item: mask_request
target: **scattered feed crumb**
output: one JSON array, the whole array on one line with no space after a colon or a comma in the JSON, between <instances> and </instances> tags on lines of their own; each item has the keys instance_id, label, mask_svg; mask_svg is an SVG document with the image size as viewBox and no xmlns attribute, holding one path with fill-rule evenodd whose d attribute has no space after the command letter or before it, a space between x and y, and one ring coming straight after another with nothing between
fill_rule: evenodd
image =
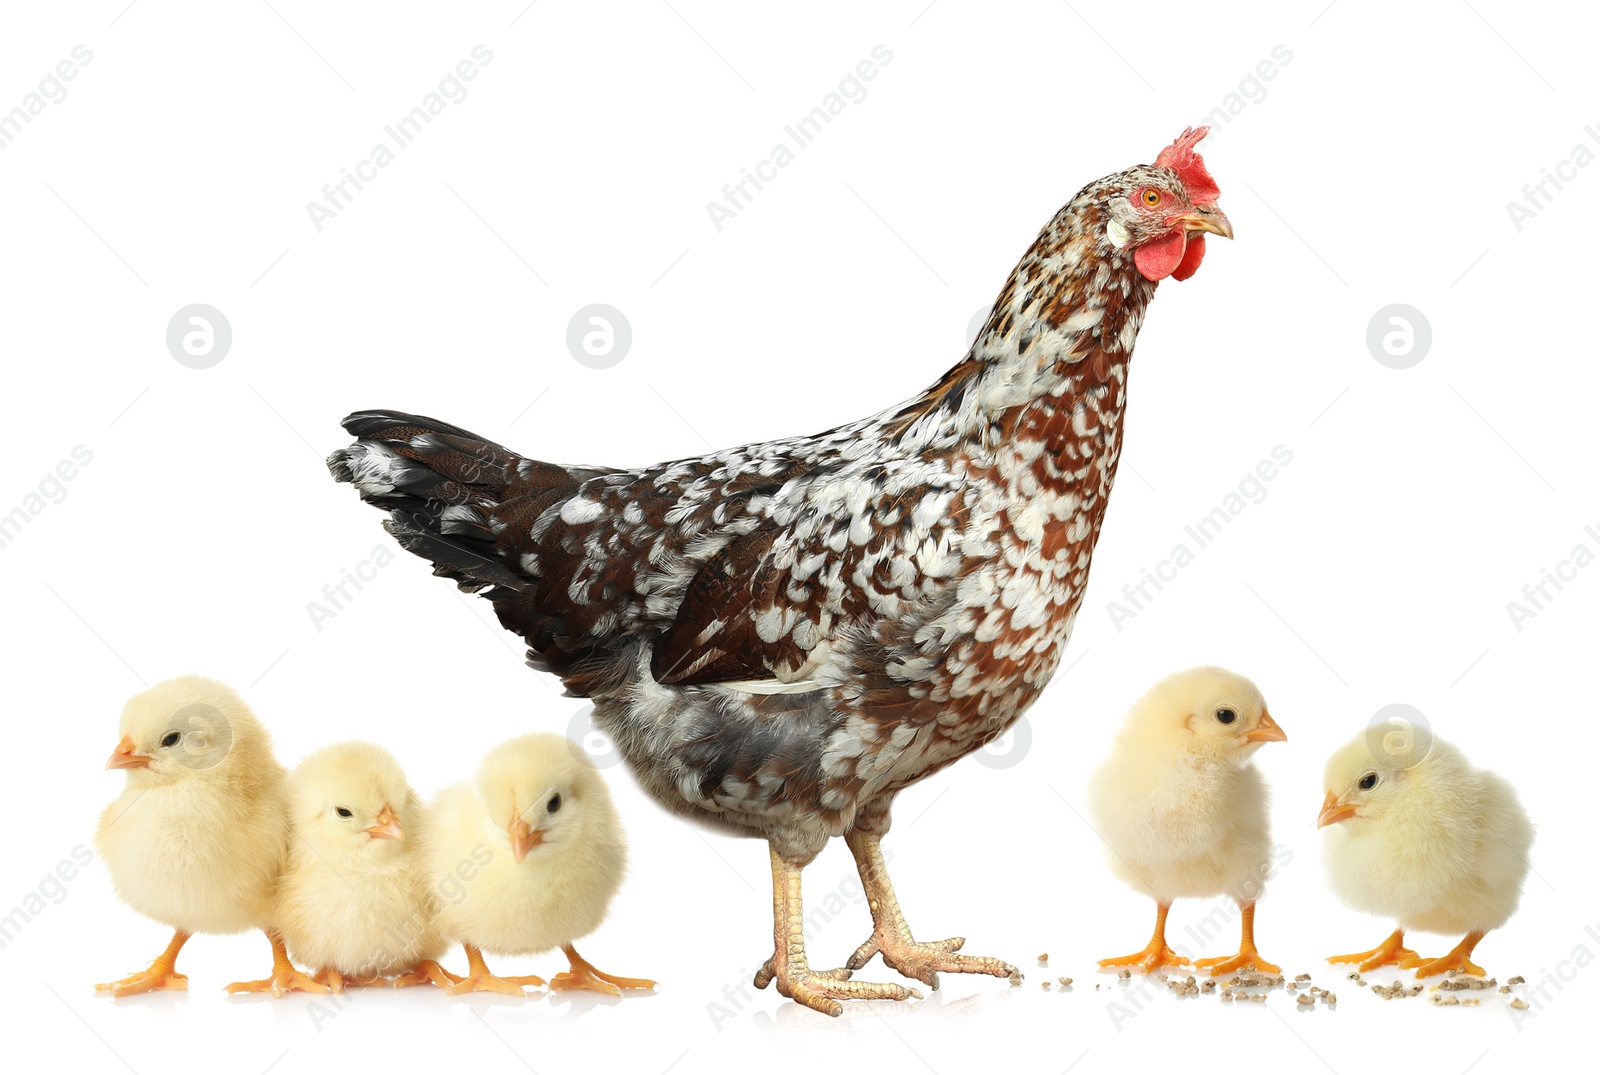
<instances>
[{"instance_id":1,"label":"scattered feed crumb","mask_svg":"<svg viewBox=\"0 0 1600 1075\"><path fill-rule=\"evenodd\" d=\"M1525 978L1520 975L1509 978L1507 984L1511 986L1525 984Z\"/></svg>"},{"instance_id":2,"label":"scattered feed crumb","mask_svg":"<svg viewBox=\"0 0 1600 1075\"><path fill-rule=\"evenodd\" d=\"M1118 973L1118 978L1122 980L1129 980L1131 977L1131 971L1124 969Z\"/></svg>"},{"instance_id":3,"label":"scattered feed crumb","mask_svg":"<svg viewBox=\"0 0 1600 1075\"><path fill-rule=\"evenodd\" d=\"M1073 979L1069 977L1061 977L1057 979L1059 984L1062 988L1069 987L1073 984Z\"/></svg>"},{"instance_id":4,"label":"scattered feed crumb","mask_svg":"<svg viewBox=\"0 0 1600 1075\"><path fill-rule=\"evenodd\" d=\"M1521 1010L1527 1009L1529 1005L1526 999L1520 998L1513 998L1510 1002L1510 1007L1514 1009Z\"/></svg>"},{"instance_id":5,"label":"scattered feed crumb","mask_svg":"<svg viewBox=\"0 0 1600 1075\"><path fill-rule=\"evenodd\" d=\"M1504 985L1499 988L1498 992L1505 994L1509 994L1511 991L1511 985Z\"/></svg>"},{"instance_id":6,"label":"scattered feed crumb","mask_svg":"<svg viewBox=\"0 0 1600 1075\"><path fill-rule=\"evenodd\" d=\"M1039 954L1036 958L1037 962L1041 965L1047 964L1049 957L1049 952Z\"/></svg>"},{"instance_id":7,"label":"scattered feed crumb","mask_svg":"<svg viewBox=\"0 0 1600 1075\"><path fill-rule=\"evenodd\" d=\"M1309 973L1303 973L1295 976L1294 981L1298 983L1310 981L1312 977Z\"/></svg>"},{"instance_id":8,"label":"scattered feed crumb","mask_svg":"<svg viewBox=\"0 0 1600 1075\"><path fill-rule=\"evenodd\" d=\"M1296 1002L1300 1006L1312 1006L1315 1002L1313 997L1308 993L1302 993L1298 995Z\"/></svg>"}]
</instances>

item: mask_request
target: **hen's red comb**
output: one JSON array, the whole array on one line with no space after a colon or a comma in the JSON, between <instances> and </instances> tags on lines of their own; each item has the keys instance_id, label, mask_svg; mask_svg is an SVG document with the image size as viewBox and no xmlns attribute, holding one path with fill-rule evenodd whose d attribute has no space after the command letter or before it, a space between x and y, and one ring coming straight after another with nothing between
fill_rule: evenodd
<instances>
[{"instance_id":1,"label":"hen's red comb","mask_svg":"<svg viewBox=\"0 0 1600 1075\"><path fill-rule=\"evenodd\" d=\"M1194 204L1210 205L1221 195L1219 189L1194 147L1208 135L1209 127L1203 126L1198 128L1188 128L1169 146L1163 149L1156 159L1155 166L1173 169L1178 174Z\"/></svg>"}]
</instances>

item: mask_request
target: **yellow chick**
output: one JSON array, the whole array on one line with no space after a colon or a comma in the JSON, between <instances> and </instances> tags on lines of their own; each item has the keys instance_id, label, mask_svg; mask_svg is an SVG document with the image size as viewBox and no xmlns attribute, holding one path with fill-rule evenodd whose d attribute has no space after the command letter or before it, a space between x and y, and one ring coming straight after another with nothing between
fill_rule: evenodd
<instances>
[{"instance_id":1,"label":"yellow chick","mask_svg":"<svg viewBox=\"0 0 1600 1075\"><path fill-rule=\"evenodd\" d=\"M1259 957L1253 935L1254 908L1269 870L1270 850L1267 788L1250 759L1263 743L1286 741L1258 688L1246 678L1215 666L1177 672L1156 684L1129 710L1111 752L1092 777L1090 809L1096 830L1108 846L1111 869L1125 882L1157 901L1156 927L1147 947L1131 955L1101 960L1100 967L1138 966L1147 974L1159 967L1189 963L1166 945L1164 924L1174 898L1230 896L1241 906L1241 945L1236 955L1196 961L1196 968L1224 975L1251 964L1266 972L1279 970Z\"/></svg>"},{"instance_id":2,"label":"yellow chick","mask_svg":"<svg viewBox=\"0 0 1600 1075\"><path fill-rule=\"evenodd\" d=\"M400 976L400 985L431 981L449 985L435 961L445 948L433 925L426 883L413 845L420 805L396 759L384 749L371 743L354 741L328 746L308 756L290 775L288 797L292 835L287 866L279 883L273 919L293 958L318 970L312 979L341 993L346 984L387 985L390 977Z\"/></svg>"},{"instance_id":3,"label":"yellow chick","mask_svg":"<svg viewBox=\"0 0 1600 1075\"><path fill-rule=\"evenodd\" d=\"M116 997L162 989L187 989L187 977L175 971L177 954L193 933L228 934L261 927L273 945L274 973L268 980L230 985L229 991L305 989L325 993L326 988L303 978L289 963L281 938L269 927L274 885L283 867L288 831L284 797L286 774L274 757L269 736L241 698L222 682L186 675L158 684L127 702L119 722L122 735L106 767L126 771L125 790L101 815L95 840L119 898L140 913L174 928L168 948L144 971L95 987Z\"/></svg>"},{"instance_id":4,"label":"yellow chick","mask_svg":"<svg viewBox=\"0 0 1600 1075\"><path fill-rule=\"evenodd\" d=\"M571 965L549 983L552 989L587 989L620 996L620 990L653 988L655 982L602 974L579 955L571 943L599 927L625 874L626 848L621 826L605 783L575 744L555 734L530 734L500 745L486 757L474 781L446 789L425 816L424 850L429 878L446 898L439 901L437 924L442 935L461 942L469 963L468 974L449 987L451 995L482 990L521 995L523 985L544 985L538 976L496 977L487 971L481 951L527 956L561 946Z\"/></svg>"},{"instance_id":5,"label":"yellow chick","mask_svg":"<svg viewBox=\"0 0 1600 1075\"><path fill-rule=\"evenodd\" d=\"M1395 920L1399 928L1371 951L1330 957L1329 963L1358 963L1362 972L1391 964L1417 971L1418 979L1453 970L1481 976L1485 972L1470 959L1474 948L1488 931L1502 926L1516 910L1529 865L1527 857L1535 832L1511 783L1496 774L1473 766L1457 748L1433 736L1398 757L1370 747L1368 734L1361 734L1335 753L1325 769L1325 800L1317 823L1325 832L1324 857L1333 890L1348 906ZM1464 935L1463 941L1442 958L1426 959L1403 946L1405 930Z\"/></svg>"}]
</instances>

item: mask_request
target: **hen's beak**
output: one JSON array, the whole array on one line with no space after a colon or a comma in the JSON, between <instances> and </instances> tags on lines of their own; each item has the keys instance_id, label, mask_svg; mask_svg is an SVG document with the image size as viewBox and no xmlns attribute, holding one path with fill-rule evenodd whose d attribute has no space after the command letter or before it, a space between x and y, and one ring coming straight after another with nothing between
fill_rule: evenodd
<instances>
[{"instance_id":1,"label":"hen's beak","mask_svg":"<svg viewBox=\"0 0 1600 1075\"><path fill-rule=\"evenodd\" d=\"M1332 791L1326 793L1322 809L1318 818L1318 829L1340 822L1356 815L1356 806L1340 802Z\"/></svg>"},{"instance_id":2,"label":"hen's beak","mask_svg":"<svg viewBox=\"0 0 1600 1075\"><path fill-rule=\"evenodd\" d=\"M148 756L135 753L135 745L130 736L125 735L120 741L108 760L106 765L106 769L130 769L147 767L152 759Z\"/></svg>"},{"instance_id":3,"label":"hen's beak","mask_svg":"<svg viewBox=\"0 0 1600 1075\"><path fill-rule=\"evenodd\" d=\"M364 830L370 837L403 841L404 833L397 816L389 805L385 804L379 814L376 824Z\"/></svg>"},{"instance_id":4,"label":"hen's beak","mask_svg":"<svg viewBox=\"0 0 1600 1075\"><path fill-rule=\"evenodd\" d=\"M1178 218L1178 222L1184 225L1188 232L1209 232L1230 239L1234 237L1231 223L1222 211L1214 206L1196 206L1193 211Z\"/></svg>"},{"instance_id":5,"label":"hen's beak","mask_svg":"<svg viewBox=\"0 0 1600 1075\"><path fill-rule=\"evenodd\" d=\"M1269 713L1263 712L1261 719L1257 727L1245 736L1246 742L1287 742L1287 736L1281 728L1273 719Z\"/></svg>"},{"instance_id":6,"label":"hen's beak","mask_svg":"<svg viewBox=\"0 0 1600 1075\"><path fill-rule=\"evenodd\" d=\"M531 830L526 820L518 816L508 828L514 860L521 863L531 849L542 841L543 830Z\"/></svg>"}]
</instances>

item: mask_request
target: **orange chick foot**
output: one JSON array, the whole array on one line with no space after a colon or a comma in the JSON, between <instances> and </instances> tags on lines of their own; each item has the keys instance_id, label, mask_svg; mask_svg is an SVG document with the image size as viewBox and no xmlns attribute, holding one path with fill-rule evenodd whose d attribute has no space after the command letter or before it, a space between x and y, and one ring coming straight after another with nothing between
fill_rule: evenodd
<instances>
[{"instance_id":1,"label":"orange chick foot","mask_svg":"<svg viewBox=\"0 0 1600 1075\"><path fill-rule=\"evenodd\" d=\"M121 997L154 991L169 990L186 991L188 987L187 977L168 966L153 964L145 970L112 982L95 985L96 993L107 993L114 997Z\"/></svg>"},{"instance_id":2,"label":"orange chick foot","mask_svg":"<svg viewBox=\"0 0 1600 1075\"><path fill-rule=\"evenodd\" d=\"M1407 961L1418 959L1417 953L1403 946L1403 931L1397 930L1371 951L1327 957L1327 962L1334 964L1357 964L1359 972L1368 972L1392 964L1405 965Z\"/></svg>"},{"instance_id":3,"label":"orange chick foot","mask_svg":"<svg viewBox=\"0 0 1600 1075\"><path fill-rule=\"evenodd\" d=\"M502 977L490 973L486 966L480 949L469 945L462 945L468 958L468 974L461 978L446 974L454 982L444 988L448 996L459 996L474 992L492 992L520 997L524 996L522 986L527 985L544 985L544 980L536 976Z\"/></svg>"},{"instance_id":4,"label":"orange chick foot","mask_svg":"<svg viewBox=\"0 0 1600 1075\"><path fill-rule=\"evenodd\" d=\"M1184 966L1190 963L1189 959L1180 955L1168 947L1163 940L1152 940L1145 949L1129 955L1098 960L1098 968L1103 969L1126 967L1139 967L1142 973L1148 974L1164 966Z\"/></svg>"},{"instance_id":5,"label":"orange chick foot","mask_svg":"<svg viewBox=\"0 0 1600 1075\"><path fill-rule=\"evenodd\" d=\"M573 947L567 945L564 949L572 968L558 973L549 984L551 989L564 991L587 990L620 997L622 990L654 989L657 983L652 980L615 976L601 972L576 952Z\"/></svg>"},{"instance_id":6,"label":"orange chick foot","mask_svg":"<svg viewBox=\"0 0 1600 1075\"><path fill-rule=\"evenodd\" d=\"M1264 960L1253 946L1242 948L1238 954L1228 957L1215 957L1197 960L1194 965L1197 970L1204 970L1214 977L1233 973L1251 966L1261 972L1271 974L1281 973L1281 968Z\"/></svg>"},{"instance_id":7,"label":"orange chick foot","mask_svg":"<svg viewBox=\"0 0 1600 1075\"><path fill-rule=\"evenodd\" d=\"M273 971L271 977L259 980L236 982L227 985L226 990L229 994L270 992L274 997L281 998L290 992L299 991L324 994L331 992L330 987L302 973L290 962L283 940L274 932L269 931L267 935L272 947L273 959Z\"/></svg>"},{"instance_id":8,"label":"orange chick foot","mask_svg":"<svg viewBox=\"0 0 1600 1075\"><path fill-rule=\"evenodd\" d=\"M1470 960L1473 949L1485 934L1475 930L1467 936L1445 956L1429 960L1415 954L1398 964L1404 969L1415 969L1419 979L1454 971L1479 977L1485 977L1485 970Z\"/></svg>"},{"instance_id":9,"label":"orange chick foot","mask_svg":"<svg viewBox=\"0 0 1600 1075\"><path fill-rule=\"evenodd\" d=\"M464 979L446 970L434 960L422 960L410 971L395 978L393 984L397 988L431 984L448 989L451 985L459 983Z\"/></svg>"},{"instance_id":10,"label":"orange chick foot","mask_svg":"<svg viewBox=\"0 0 1600 1075\"><path fill-rule=\"evenodd\" d=\"M362 987L387 986L391 984L389 980L380 976L363 976L345 975L333 967L324 967L311 976L313 981L328 986L332 993L343 993L347 986L358 986Z\"/></svg>"}]
</instances>

